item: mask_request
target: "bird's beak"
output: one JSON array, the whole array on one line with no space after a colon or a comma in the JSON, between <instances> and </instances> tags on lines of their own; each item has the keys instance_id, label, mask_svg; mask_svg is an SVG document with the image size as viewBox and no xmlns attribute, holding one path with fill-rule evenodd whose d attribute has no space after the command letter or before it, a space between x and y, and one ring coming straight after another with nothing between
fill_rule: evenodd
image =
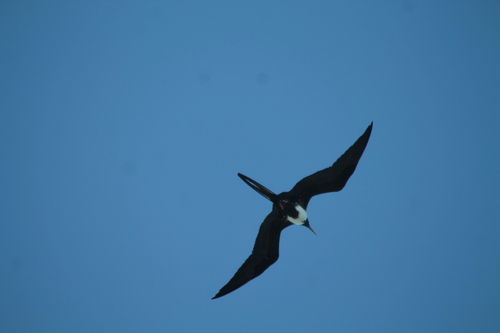
<instances>
[{"instance_id":1,"label":"bird's beak","mask_svg":"<svg viewBox=\"0 0 500 333\"><path fill-rule=\"evenodd\" d=\"M248 185L257 192L269 200L273 202L275 202L277 195L273 193L273 192L257 182L246 176L239 173L238 172L238 176Z\"/></svg>"},{"instance_id":2,"label":"bird's beak","mask_svg":"<svg viewBox=\"0 0 500 333\"><path fill-rule=\"evenodd\" d=\"M317 235L315 231L314 231L310 225L308 220L307 219L303 225L304 226L314 233L316 235Z\"/></svg>"}]
</instances>

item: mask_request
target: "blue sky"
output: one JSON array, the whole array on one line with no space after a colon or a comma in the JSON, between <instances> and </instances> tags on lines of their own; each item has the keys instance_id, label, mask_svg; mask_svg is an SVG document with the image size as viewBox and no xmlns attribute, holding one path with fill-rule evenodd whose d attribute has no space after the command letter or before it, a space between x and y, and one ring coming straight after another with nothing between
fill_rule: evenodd
<instances>
[{"instance_id":1,"label":"blue sky","mask_svg":"<svg viewBox=\"0 0 500 333\"><path fill-rule=\"evenodd\" d=\"M1 1L0 16L0 332L495 332L500 325L500 153L500 20L499 1L275 1L47 2ZM278 193L289 190L301 178L332 164L374 121L372 137L354 175L342 192L314 197L307 210L317 237L304 228L290 227L282 233L281 259L260 277L221 299L210 300L249 255L259 226L272 206L235 176L240 171Z\"/></svg>"}]
</instances>

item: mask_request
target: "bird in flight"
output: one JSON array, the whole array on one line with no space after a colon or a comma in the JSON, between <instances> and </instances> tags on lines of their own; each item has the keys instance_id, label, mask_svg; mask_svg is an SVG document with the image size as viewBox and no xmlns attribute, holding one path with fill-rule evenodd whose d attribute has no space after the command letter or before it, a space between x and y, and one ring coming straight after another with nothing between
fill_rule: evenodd
<instances>
[{"instance_id":1,"label":"bird in flight","mask_svg":"<svg viewBox=\"0 0 500 333\"><path fill-rule=\"evenodd\" d=\"M310 225L306 211L308 203L313 196L324 193L335 192L342 190L353 173L367 145L372 129L373 121L365 131L349 149L331 166L302 179L288 192L277 195L262 185L248 177L238 173L239 177L249 186L273 203L271 214L266 217L261 225L251 254L230 280L212 299L218 298L232 292L263 273L268 268L278 260L279 254L279 241L282 230L293 224L304 226L315 233Z\"/></svg>"}]
</instances>

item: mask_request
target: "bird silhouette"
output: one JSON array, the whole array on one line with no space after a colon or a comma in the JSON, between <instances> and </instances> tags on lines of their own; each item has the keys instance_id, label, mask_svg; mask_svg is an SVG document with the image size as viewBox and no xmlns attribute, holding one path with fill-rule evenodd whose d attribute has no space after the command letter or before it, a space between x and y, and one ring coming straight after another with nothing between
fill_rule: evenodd
<instances>
[{"instance_id":1,"label":"bird silhouette","mask_svg":"<svg viewBox=\"0 0 500 333\"><path fill-rule=\"evenodd\" d=\"M268 268L278 260L279 254L279 243L282 230L293 224L305 226L315 234L309 223L306 211L308 203L313 196L324 193L335 192L342 190L353 173L366 147L371 134L373 121L365 131L350 148L329 167L304 178L297 183L291 190L277 195L262 185L248 177L238 173L239 177L249 186L273 203L272 210L262 222L251 254L229 281L212 299L218 298L232 292L263 273Z\"/></svg>"}]
</instances>

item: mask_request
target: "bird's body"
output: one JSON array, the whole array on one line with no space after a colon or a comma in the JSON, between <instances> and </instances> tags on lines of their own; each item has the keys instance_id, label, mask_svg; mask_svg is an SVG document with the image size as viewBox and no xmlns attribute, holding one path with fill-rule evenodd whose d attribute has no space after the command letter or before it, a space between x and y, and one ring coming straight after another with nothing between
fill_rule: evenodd
<instances>
[{"instance_id":1,"label":"bird's body","mask_svg":"<svg viewBox=\"0 0 500 333\"><path fill-rule=\"evenodd\" d=\"M373 122L355 143L331 166L302 179L288 192L277 195L257 182L241 174L237 174L244 182L273 203L272 211L264 220L260 227L252 253L231 279L212 299L221 297L235 290L261 274L279 258L279 243L281 231L291 225L302 225L314 232L310 226L306 211L308 203L313 196L324 193L340 191L354 172L368 142L372 128Z\"/></svg>"}]
</instances>

